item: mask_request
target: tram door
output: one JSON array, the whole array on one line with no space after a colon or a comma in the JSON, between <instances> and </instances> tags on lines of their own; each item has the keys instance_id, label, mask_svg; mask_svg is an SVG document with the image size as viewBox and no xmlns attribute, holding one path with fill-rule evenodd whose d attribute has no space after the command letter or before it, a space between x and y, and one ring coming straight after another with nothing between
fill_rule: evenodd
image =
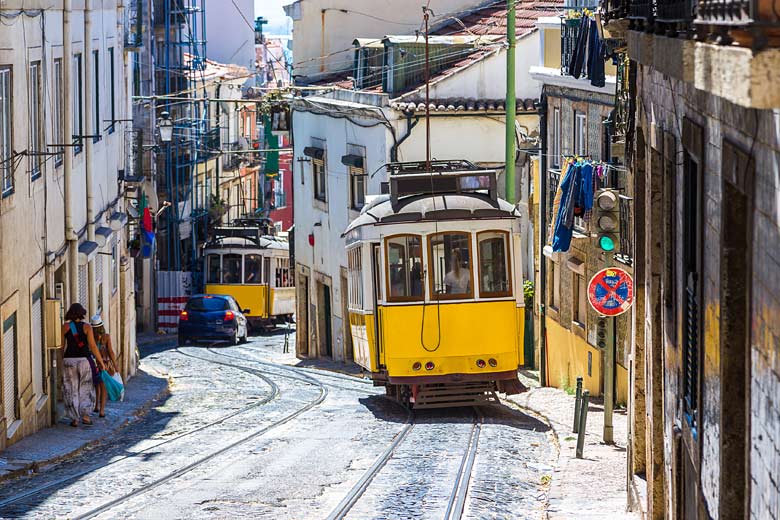
<instances>
[{"instance_id":1,"label":"tram door","mask_svg":"<svg viewBox=\"0 0 780 520\"><path fill-rule=\"evenodd\" d=\"M380 353L381 349L380 322L381 317L379 311L378 302L381 298L381 279L380 275L381 263L381 256L379 244L372 244L372 269L374 316L374 334L376 346L376 368L380 366L381 357Z\"/></svg>"},{"instance_id":2,"label":"tram door","mask_svg":"<svg viewBox=\"0 0 780 520\"><path fill-rule=\"evenodd\" d=\"M271 287L271 257L267 256L263 258L263 267L264 281L266 285L267 290L266 297L266 315L269 319L272 314L272 304L271 300L272 296Z\"/></svg>"}]
</instances>

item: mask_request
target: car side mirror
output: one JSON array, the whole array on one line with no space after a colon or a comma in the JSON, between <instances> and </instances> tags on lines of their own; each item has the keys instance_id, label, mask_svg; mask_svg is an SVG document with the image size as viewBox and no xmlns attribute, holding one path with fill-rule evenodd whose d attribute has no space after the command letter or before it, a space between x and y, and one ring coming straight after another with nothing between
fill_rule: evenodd
<instances>
[{"instance_id":1,"label":"car side mirror","mask_svg":"<svg viewBox=\"0 0 780 520\"><path fill-rule=\"evenodd\" d=\"M251 310L249 309L246 309L242 310L243 315L244 314L248 314L251 313Z\"/></svg>"}]
</instances>

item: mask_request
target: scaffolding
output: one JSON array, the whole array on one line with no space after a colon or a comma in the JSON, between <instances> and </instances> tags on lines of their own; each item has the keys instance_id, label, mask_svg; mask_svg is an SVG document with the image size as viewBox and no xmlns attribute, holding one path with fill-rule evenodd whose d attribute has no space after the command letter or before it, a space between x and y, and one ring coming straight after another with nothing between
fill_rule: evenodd
<instances>
[{"instance_id":1,"label":"scaffolding","mask_svg":"<svg viewBox=\"0 0 780 520\"><path fill-rule=\"evenodd\" d=\"M211 193L207 164L219 148L218 133L210 128L210 118L204 73L206 67L205 0L155 0L155 22L157 46L155 52L156 89L158 96L168 96L176 99L160 98L155 106L159 115L167 111L174 123L173 139L162 150L163 163L159 169L158 192L171 202L170 208L161 214L158 223L158 257L161 271L191 271L194 288L200 287L201 283L198 245L206 240Z\"/></svg>"}]
</instances>

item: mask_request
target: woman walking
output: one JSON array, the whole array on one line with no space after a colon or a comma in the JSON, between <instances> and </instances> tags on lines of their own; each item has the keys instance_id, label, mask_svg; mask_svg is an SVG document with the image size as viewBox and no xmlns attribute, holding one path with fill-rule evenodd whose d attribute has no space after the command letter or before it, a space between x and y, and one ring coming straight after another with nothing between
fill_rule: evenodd
<instances>
[{"instance_id":1,"label":"woman walking","mask_svg":"<svg viewBox=\"0 0 780 520\"><path fill-rule=\"evenodd\" d=\"M115 356L112 348L111 337L106 331L100 314L95 314L90 321L93 331L93 335L103 363L108 373L113 376L117 367ZM105 407L107 399L107 394L105 385L102 380L96 384L97 402L95 411L99 411L99 417L105 417Z\"/></svg>"},{"instance_id":2,"label":"woman walking","mask_svg":"<svg viewBox=\"0 0 780 520\"><path fill-rule=\"evenodd\" d=\"M88 413L95 405L95 387L93 383L93 375L88 356L94 355L96 362L102 370L106 368L94 340L92 328L84 322L87 312L81 304L75 303L70 306L65 316L66 322L62 328L62 343L64 347L63 375L64 397L66 412L71 419L71 426L77 427L80 419L84 425L93 425Z\"/></svg>"}]
</instances>

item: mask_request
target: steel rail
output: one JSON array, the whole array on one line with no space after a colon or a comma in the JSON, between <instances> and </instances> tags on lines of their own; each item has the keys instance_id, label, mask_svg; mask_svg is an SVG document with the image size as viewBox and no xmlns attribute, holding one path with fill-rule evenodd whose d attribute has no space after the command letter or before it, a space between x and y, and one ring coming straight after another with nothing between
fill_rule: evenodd
<instances>
[{"instance_id":1,"label":"steel rail","mask_svg":"<svg viewBox=\"0 0 780 520\"><path fill-rule=\"evenodd\" d=\"M251 404L190 430L162 441L137 452L120 457L107 463L90 467L31 490L0 501L0 509L8 505L14 504L53 488L74 480L94 471L114 465L126 460L136 458L163 445L169 444L186 437L222 423L231 418L272 401L279 395L279 388L272 380L260 373L255 373L254 375L269 384L271 390L267 395ZM180 351L175 348L176 352L189 357L194 357Z\"/></svg>"},{"instance_id":2,"label":"steel rail","mask_svg":"<svg viewBox=\"0 0 780 520\"><path fill-rule=\"evenodd\" d=\"M286 370L297 373L306 378L332 387L350 391L356 391L360 392L365 391L354 388L348 388L336 385L332 383L319 381L317 378L305 372L315 373L320 376L337 379L343 381L360 385L368 386L373 384L372 382L345 375L325 373L321 370L277 364L272 362L255 358L241 358L227 354L209 347L208 351L223 357L256 363L262 365L278 369ZM250 352L256 352L251 349Z\"/></svg>"},{"instance_id":3,"label":"steel rail","mask_svg":"<svg viewBox=\"0 0 780 520\"><path fill-rule=\"evenodd\" d=\"M445 520L456 520L461 518L464 509L469 487L483 421L483 416L480 410L476 407L473 408L475 414L468 445L463 457L448 504L445 514Z\"/></svg>"},{"instance_id":4,"label":"steel rail","mask_svg":"<svg viewBox=\"0 0 780 520\"><path fill-rule=\"evenodd\" d=\"M184 475L197 467L247 442L289 422L323 402L328 394L328 388L315 380L308 382L319 389L319 395L314 399L294 412L227 445L205 456L198 459L187 465L133 491L108 502L87 512L73 517L73 520L84 520L92 518L115 507L120 504L145 493L169 481ZM226 363L190 355L192 357L244 370L250 373L259 373L259 371L245 367L240 367L230 363ZM290 376L279 375L284 378L301 380Z\"/></svg>"},{"instance_id":5,"label":"steel rail","mask_svg":"<svg viewBox=\"0 0 780 520\"><path fill-rule=\"evenodd\" d=\"M390 444L385 450L364 473L358 481L330 514L328 515L327 520L339 520L344 518L364 493L375 477L391 458L398 447L415 425L413 412L408 409L408 414L407 421L403 429L398 433Z\"/></svg>"}]
</instances>

